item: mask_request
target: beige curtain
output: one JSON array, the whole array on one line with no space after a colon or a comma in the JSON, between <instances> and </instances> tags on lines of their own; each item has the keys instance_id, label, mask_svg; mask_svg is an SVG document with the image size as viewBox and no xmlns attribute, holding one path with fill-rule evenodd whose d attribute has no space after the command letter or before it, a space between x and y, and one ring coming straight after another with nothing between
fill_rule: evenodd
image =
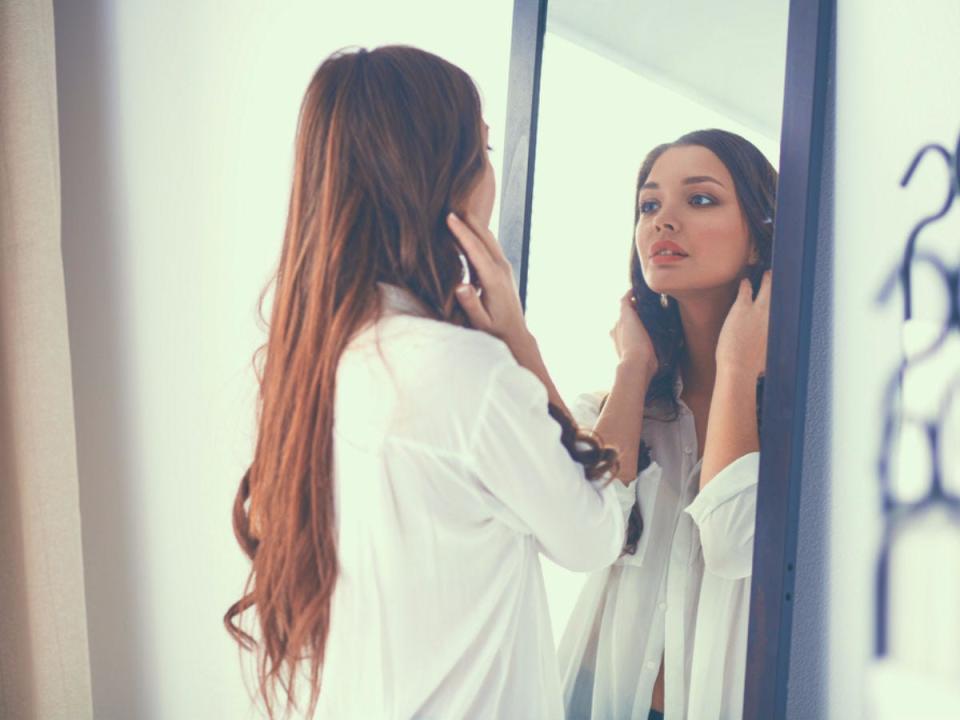
<instances>
[{"instance_id":1,"label":"beige curtain","mask_svg":"<svg viewBox=\"0 0 960 720\"><path fill-rule=\"evenodd\" d=\"M63 267L60 243L60 192L53 0L0 0L0 718L22 720L84 719L92 717L71 380Z\"/></svg>"}]
</instances>

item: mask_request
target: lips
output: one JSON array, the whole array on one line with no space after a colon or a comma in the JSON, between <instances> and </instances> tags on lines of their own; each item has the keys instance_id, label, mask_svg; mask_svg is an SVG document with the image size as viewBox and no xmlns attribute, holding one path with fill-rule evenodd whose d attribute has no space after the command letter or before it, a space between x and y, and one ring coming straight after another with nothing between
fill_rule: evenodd
<instances>
[{"instance_id":1,"label":"lips","mask_svg":"<svg viewBox=\"0 0 960 720\"><path fill-rule=\"evenodd\" d=\"M652 244L650 251L650 258L662 260L665 259L677 260L683 257L687 257L686 253L680 245L668 240L660 240ZM665 250L675 254L671 255L657 255Z\"/></svg>"}]
</instances>

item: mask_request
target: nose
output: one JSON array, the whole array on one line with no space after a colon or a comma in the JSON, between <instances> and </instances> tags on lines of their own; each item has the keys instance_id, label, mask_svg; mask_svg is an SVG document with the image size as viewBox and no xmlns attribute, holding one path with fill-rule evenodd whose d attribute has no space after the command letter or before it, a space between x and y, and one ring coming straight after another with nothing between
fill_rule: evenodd
<instances>
[{"instance_id":1,"label":"nose","mask_svg":"<svg viewBox=\"0 0 960 720\"><path fill-rule=\"evenodd\" d=\"M657 233L661 233L665 230L672 232L676 232L678 228L678 221L671 208L665 204L660 207L654 220L654 225Z\"/></svg>"}]
</instances>

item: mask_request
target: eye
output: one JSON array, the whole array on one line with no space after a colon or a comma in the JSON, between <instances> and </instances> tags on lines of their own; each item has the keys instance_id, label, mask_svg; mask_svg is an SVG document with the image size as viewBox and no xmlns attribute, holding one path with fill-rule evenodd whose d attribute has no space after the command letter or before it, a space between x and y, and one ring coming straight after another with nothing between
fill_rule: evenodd
<instances>
[{"instance_id":1,"label":"eye","mask_svg":"<svg viewBox=\"0 0 960 720\"><path fill-rule=\"evenodd\" d=\"M691 196L689 201L691 205L700 206L708 206L716 204L716 200L708 195L699 193Z\"/></svg>"},{"instance_id":2,"label":"eye","mask_svg":"<svg viewBox=\"0 0 960 720\"><path fill-rule=\"evenodd\" d=\"M641 201L639 206L639 210L641 214L646 214L655 210L659 207L659 202L656 200L649 200L645 201Z\"/></svg>"}]
</instances>

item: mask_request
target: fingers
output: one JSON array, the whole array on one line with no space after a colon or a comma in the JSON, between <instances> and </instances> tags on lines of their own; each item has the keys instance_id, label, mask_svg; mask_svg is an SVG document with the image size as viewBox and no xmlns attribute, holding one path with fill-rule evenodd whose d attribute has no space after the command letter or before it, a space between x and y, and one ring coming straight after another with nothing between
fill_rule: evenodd
<instances>
[{"instance_id":1,"label":"fingers","mask_svg":"<svg viewBox=\"0 0 960 720\"><path fill-rule=\"evenodd\" d=\"M455 295L460 305L463 309L473 327L486 332L490 332L492 325L491 319L476 290L472 285L466 284L461 284L456 288Z\"/></svg>"},{"instance_id":2,"label":"fingers","mask_svg":"<svg viewBox=\"0 0 960 720\"><path fill-rule=\"evenodd\" d=\"M765 303L769 300L771 284L772 282L772 271L768 269L763 274L757 298L758 301L762 299Z\"/></svg>"},{"instance_id":3,"label":"fingers","mask_svg":"<svg viewBox=\"0 0 960 720\"><path fill-rule=\"evenodd\" d=\"M495 261L491 256L485 243L477 235L472 228L455 214L451 212L447 218L447 224L476 269L482 286L485 279L489 281L496 267Z\"/></svg>"},{"instance_id":4,"label":"fingers","mask_svg":"<svg viewBox=\"0 0 960 720\"><path fill-rule=\"evenodd\" d=\"M503 252L502 247L492 232L473 215L467 214L463 220L474 233L481 241L487 251L494 260L499 263L509 265L509 262Z\"/></svg>"}]
</instances>

